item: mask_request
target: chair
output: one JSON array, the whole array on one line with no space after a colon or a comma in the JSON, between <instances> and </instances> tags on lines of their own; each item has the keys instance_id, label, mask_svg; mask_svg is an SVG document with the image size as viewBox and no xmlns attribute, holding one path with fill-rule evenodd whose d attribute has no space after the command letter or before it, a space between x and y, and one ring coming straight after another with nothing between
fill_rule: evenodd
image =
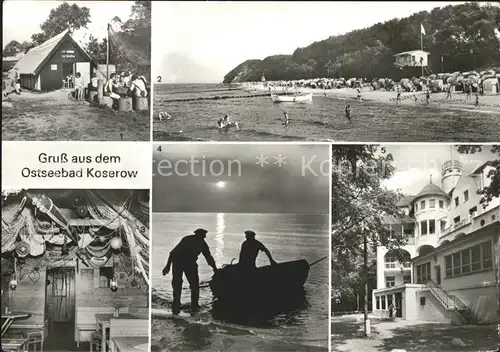
<instances>
[{"instance_id":1,"label":"chair","mask_svg":"<svg viewBox=\"0 0 500 352\"><path fill-rule=\"evenodd\" d=\"M96 352L100 351L102 347L102 334L100 331L96 331L96 332L91 333L90 340L90 352L93 352L94 350L94 346Z\"/></svg>"}]
</instances>

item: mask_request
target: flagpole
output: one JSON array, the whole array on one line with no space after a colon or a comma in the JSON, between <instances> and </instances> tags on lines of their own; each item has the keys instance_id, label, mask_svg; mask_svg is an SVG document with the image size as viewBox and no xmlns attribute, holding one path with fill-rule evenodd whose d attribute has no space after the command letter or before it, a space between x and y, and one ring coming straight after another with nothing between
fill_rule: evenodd
<instances>
[{"instance_id":1,"label":"flagpole","mask_svg":"<svg viewBox=\"0 0 500 352\"><path fill-rule=\"evenodd\" d=\"M421 35L421 51L423 51L423 31L422 33L423 26L421 22L421 31L420 29ZM424 75L423 60L421 63L421 77L425 76Z\"/></svg>"},{"instance_id":2,"label":"flagpole","mask_svg":"<svg viewBox=\"0 0 500 352\"><path fill-rule=\"evenodd\" d=\"M109 33L110 29L110 25L108 22L107 27L107 45L106 62L106 80L109 80L109 47L110 45L109 40L110 36Z\"/></svg>"}]
</instances>

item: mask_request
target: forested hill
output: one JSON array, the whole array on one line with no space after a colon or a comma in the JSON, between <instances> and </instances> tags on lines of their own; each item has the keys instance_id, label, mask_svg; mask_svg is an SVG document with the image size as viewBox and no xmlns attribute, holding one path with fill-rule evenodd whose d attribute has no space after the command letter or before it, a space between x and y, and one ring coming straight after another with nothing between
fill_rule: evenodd
<instances>
[{"instance_id":1,"label":"forested hill","mask_svg":"<svg viewBox=\"0 0 500 352\"><path fill-rule=\"evenodd\" d=\"M420 26L422 22L426 32L423 40L424 50L430 52L429 65L432 71L436 73L441 72L441 56L443 56L444 72L465 71L500 66L500 7L492 5L488 6L480 6L477 2L432 9L431 13L424 11L402 19L394 19L384 23L378 23L368 28L354 31L313 43L307 47L296 49L292 55L269 56L263 60L248 60L239 65L228 73L224 78L225 83L252 81L259 81L263 73L267 80L288 80L327 77L364 77L369 79L384 77L398 78L403 72L393 65L394 60L393 55L400 52L420 49Z\"/></svg>"}]
</instances>

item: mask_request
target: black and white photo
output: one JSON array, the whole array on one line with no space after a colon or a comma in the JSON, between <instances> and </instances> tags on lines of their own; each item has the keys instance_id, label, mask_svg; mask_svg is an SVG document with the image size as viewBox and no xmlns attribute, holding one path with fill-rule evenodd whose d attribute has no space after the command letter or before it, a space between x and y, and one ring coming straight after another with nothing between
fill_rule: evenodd
<instances>
[{"instance_id":1,"label":"black and white photo","mask_svg":"<svg viewBox=\"0 0 500 352\"><path fill-rule=\"evenodd\" d=\"M149 351L149 190L35 189L4 189L2 193L2 232L1 279L2 351Z\"/></svg>"},{"instance_id":2,"label":"black and white photo","mask_svg":"<svg viewBox=\"0 0 500 352\"><path fill-rule=\"evenodd\" d=\"M130 141L149 141L150 135L151 1L42 1L6 1L3 5L2 111L2 140L20 140L49 141L53 140Z\"/></svg>"},{"instance_id":3,"label":"black and white photo","mask_svg":"<svg viewBox=\"0 0 500 352\"><path fill-rule=\"evenodd\" d=\"M328 251L329 173L329 145L277 145L183 144L155 144L153 171L153 224L154 228L152 258L152 351L230 350L235 351L328 351Z\"/></svg>"},{"instance_id":4,"label":"black and white photo","mask_svg":"<svg viewBox=\"0 0 500 352\"><path fill-rule=\"evenodd\" d=\"M153 75L154 79L153 134L154 141L278 141L407 142L496 142L500 136L498 120L500 113L500 5L496 2L249 2L157 2L153 4Z\"/></svg>"}]
</instances>

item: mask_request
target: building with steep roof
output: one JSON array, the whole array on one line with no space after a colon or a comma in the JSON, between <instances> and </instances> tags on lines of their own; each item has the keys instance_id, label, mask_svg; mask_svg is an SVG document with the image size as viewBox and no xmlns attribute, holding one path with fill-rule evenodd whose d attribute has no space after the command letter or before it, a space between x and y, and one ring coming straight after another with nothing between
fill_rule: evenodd
<instances>
[{"instance_id":1,"label":"building with steep roof","mask_svg":"<svg viewBox=\"0 0 500 352\"><path fill-rule=\"evenodd\" d=\"M394 307L391 317L409 320L417 320L467 324L476 322L489 323L497 321L496 306L496 283L495 272L498 261L494 257L499 254L500 218L500 200L495 198L485 206L480 202L481 197L477 192L490 185L491 179L486 176L493 167L488 161L469 173L464 173L462 165L458 160L449 160L442 165L440 186L431 181L416 195L404 197L396 204L406 213L405 220L386 219L386 224L394 231L404 235L407 240L406 245L399 249L390 250L384 247L377 247L377 289L373 291L373 311L376 316L387 318L391 316L390 306Z\"/></svg>"},{"instance_id":2,"label":"building with steep roof","mask_svg":"<svg viewBox=\"0 0 500 352\"><path fill-rule=\"evenodd\" d=\"M85 85L90 82L90 74L96 66L95 62L80 44L73 38L69 29L49 39L40 45L29 50L24 57L19 60L14 67L19 70L21 87L28 89L40 91L49 91L62 88L62 82L69 76L74 76L78 71L82 76Z\"/></svg>"}]
</instances>

